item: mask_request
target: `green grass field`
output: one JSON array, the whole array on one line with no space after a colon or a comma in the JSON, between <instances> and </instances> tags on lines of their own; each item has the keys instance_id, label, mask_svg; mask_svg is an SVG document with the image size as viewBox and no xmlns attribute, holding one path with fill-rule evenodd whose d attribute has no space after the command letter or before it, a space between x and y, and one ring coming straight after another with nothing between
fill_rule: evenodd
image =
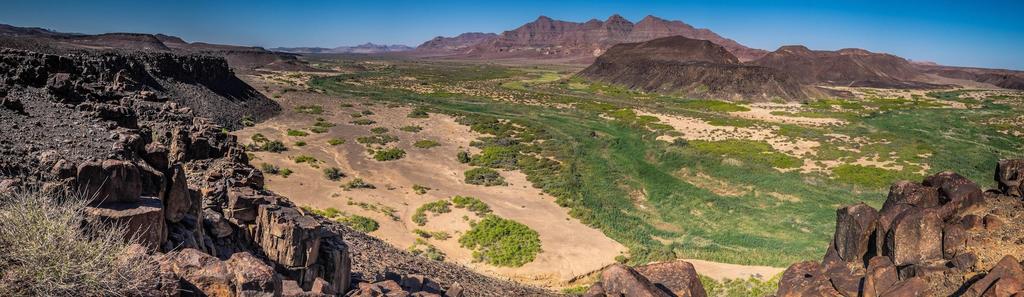
<instances>
[{"instance_id":1,"label":"green grass field","mask_svg":"<svg viewBox=\"0 0 1024 297\"><path fill-rule=\"evenodd\" d=\"M994 161L1021 152L1022 140L999 131L1015 126L989 122L994 118L1019 115L1022 97L1002 98L1003 104L986 99L974 109L939 108L944 101L960 100L950 96L917 100L873 99L860 102L838 100L806 102L798 112L847 120L847 125L823 128L776 123L779 135L822 142L812 161L851 162L861 156L887 159L903 167L899 170L865 167L839 166L824 172L781 171L777 168L798 168L802 161L761 144L746 141L670 143L656 138L673 132L670 127L628 111L637 108L701 119L718 126L763 127L768 123L730 116L728 112L747 110L744 105L720 101L702 101L636 92L613 86L595 84L575 78L561 79L557 69L544 71L502 66L395 60L388 67L310 80L310 87L341 97L408 104L463 118L459 121L490 137L479 141L482 149L493 154L472 156L475 165L522 170L536 187L555 197L560 205L570 208L571 215L629 247L629 263L679 258L697 258L730 263L785 266L797 261L821 258L833 231L835 208L860 201L878 207L884 199L887 186L898 178L921 179L921 171L956 170L989 188ZM721 190L685 181L682 171L698 172L739 194L723 195ZM861 143L836 141L827 135L837 133L868 140ZM339 61L325 60L317 63L361 63L357 60ZM517 158L510 164L508 153ZM551 108L556 104L573 108ZM843 150L855 146L856 152Z\"/></svg>"}]
</instances>

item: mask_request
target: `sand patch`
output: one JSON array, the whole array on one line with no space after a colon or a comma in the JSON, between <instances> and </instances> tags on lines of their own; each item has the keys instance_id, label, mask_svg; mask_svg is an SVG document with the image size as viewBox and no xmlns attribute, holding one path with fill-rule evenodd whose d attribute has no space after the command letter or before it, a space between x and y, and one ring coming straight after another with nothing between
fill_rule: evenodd
<instances>
[{"instance_id":1,"label":"sand patch","mask_svg":"<svg viewBox=\"0 0 1024 297\"><path fill-rule=\"evenodd\" d=\"M643 111L636 111L637 115L653 116L658 118L661 123L668 125L681 134L681 138L688 140L720 141L731 139L741 139L766 142L776 150L795 157L805 157L813 155L820 143L810 140L785 137L777 134L778 127L753 128L726 126L714 126L701 119L689 117L654 113ZM657 139L671 141L678 137L663 135Z\"/></svg>"},{"instance_id":2,"label":"sand patch","mask_svg":"<svg viewBox=\"0 0 1024 297\"><path fill-rule=\"evenodd\" d=\"M825 126L843 125L847 123L842 120L831 118L824 118L806 117L783 115L771 114L776 111L791 112L800 111L801 105L794 103L755 103L747 106L749 111L731 112L729 114L737 117L776 123L794 124L799 125L820 127Z\"/></svg>"}]
</instances>

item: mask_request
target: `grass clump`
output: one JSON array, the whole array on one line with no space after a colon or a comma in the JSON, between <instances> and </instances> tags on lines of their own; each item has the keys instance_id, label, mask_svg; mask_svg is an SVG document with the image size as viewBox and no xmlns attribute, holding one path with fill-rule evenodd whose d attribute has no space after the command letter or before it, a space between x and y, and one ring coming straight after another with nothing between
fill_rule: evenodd
<instances>
[{"instance_id":1,"label":"grass clump","mask_svg":"<svg viewBox=\"0 0 1024 297\"><path fill-rule=\"evenodd\" d=\"M305 155L298 155L293 158L294 163L306 163L312 165L316 165L319 161L319 160L311 156Z\"/></svg>"},{"instance_id":2,"label":"grass clump","mask_svg":"<svg viewBox=\"0 0 1024 297\"><path fill-rule=\"evenodd\" d=\"M335 146L343 144L346 142L344 139L336 138L332 138L327 141L329 145Z\"/></svg>"},{"instance_id":3,"label":"grass clump","mask_svg":"<svg viewBox=\"0 0 1024 297\"><path fill-rule=\"evenodd\" d=\"M772 295L778 290L778 285L781 273L767 280L763 280L753 277L745 279L727 279L720 281L701 275L698 276L707 293L707 296L750 297L756 297Z\"/></svg>"},{"instance_id":4,"label":"grass clump","mask_svg":"<svg viewBox=\"0 0 1024 297\"><path fill-rule=\"evenodd\" d=\"M541 247L538 233L527 226L518 222L493 215L489 215L476 224L459 239L460 246L473 250L473 260L497 266L510 267L519 267L534 260L537 254L541 251Z\"/></svg>"},{"instance_id":5,"label":"grass clump","mask_svg":"<svg viewBox=\"0 0 1024 297\"><path fill-rule=\"evenodd\" d=\"M411 245L408 249L409 252L415 255L422 256L428 259L436 261L442 261L445 259L446 255L435 246L429 243L425 240L421 238L417 238L413 245Z\"/></svg>"},{"instance_id":6,"label":"grass clump","mask_svg":"<svg viewBox=\"0 0 1024 297\"><path fill-rule=\"evenodd\" d=\"M358 119L350 121L350 123L357 125L371 125L376 123L377 122L369 119Z\"/></svg>"},{"instance_id":7,"label":"grass clump","mask_svg":"<svg viewBox=\"0 0 1024 297\"><path fill-rule=\"evenodd\" d=\"M287 135L289 136L298 137L304 137L309 135L308 132L303 131L299 130L288 129L287 131Z\"/></svg>"},{"instance_id":8,"label":"grass clump","mask_svg":"<svg viewBox=\"0 0 1024 297\"><path fill-rule=\"evenodd\" d=\"M429 113L428 113L426 108L422 107L417 107L412 110L407 116L409 118L427 118L429 117Z\"/></svg>"},{"instance_id":9,"label":"grass clump","mask_svg":"<svg viewBox=\"0 0 1024 297\"><path fill-rule=\"evenodd\" d=\"M285 178L286 178L294 172L290 169L286 168L282 168L279 172L279 175Z\"/></svg>"},{"instance_id":10,"label":"grass clump","mask_svg":"<svg viewBox=\"0 0 1024 297\"><path fill-rule=\"evenodd\" d=\"M468 196L454 196L452 199L453 205L457 208L464 208L475 213L479 216L482 216L491 213L491 210L487 204L477 198Z\"/></svg>"},{"instance_id":11,"label":"grass clump","mask_svg":"<svg viewBox=\"0 0 1024 297\"><path fill-rule=\"evenodd\" d=\"M399 130L407 132L416 133L421 131L424 129L420 126L416 125L412 125L408 126L404 126L399 128Z\"/></svg>"},{"instance_id":12,"label":"grass clump","mask_svg":"<svg viewBox=\"0 0 1024 297\"><path fill-rule=\"evenodd\" d=\"M503 177L496 171L492 169L484 167L479 167L468 170L464 173L466 183L470 184L488 186L492 186L507 185Z\"/></svg>"},{"instance_id":13,"label":"grass clump","mask_svg":"<svg viewBox=\"0 0 1024 297\"><path fill-rule=\"evenodd\" d=\"M304 141L298 141L293 144L298 147L302 147L308 144Z\"/></svg>"},{"instance_id":14,"label":"grass clump","mask_svg":"<svg viewBox=\"0 0 1024 297\"><path fill-rule=\"evenodd\" d=\"M366 217L357 215L352 215L336 220L360 232L367 233L375 231L379 229L379 223L371 218Z\"/></svg>"},{"instance_id":15,"label":"grass clump","mask_svg":"<svg viewBox=\"0 0 1024 297\"><path fill-rule=\"evenodd\" d=\"M370 132L374 134L383 134L389 132L389 129L385 127L375 127L371 129L370 128Z\"/></svg>"},{"instance_id":16,"label":"grass clump","mask_svg":"<svg viewBox=\"0 0 1024 297\"><path fill-rule=\"evenodd\" d=\"M152 294L150 290L160 285L157 263L143 252L133 249L130 243L137 239L138 235L129 231L125 225L100 223L89 218L85 212L89 198L63 193L34 191L25 191L0 193L0 272L0 294L7 296L140 296ZM91 227L81 228L83 222Z\"/></svg>"},{"instance_id":17,"label":"grass clump","mask_svg":"<svg viewBox=\"0 0 1024 297\"><path fill-rule=\"evenodd\" d=\"M323 107L319 105L302 105L295 107L295 111L299 113L311 114L315 114L318 115L323 113Z\"/></svg>"},{"instance_id":18,"label":"grass clump","mask_svg":"<svg viewBox=\"0 0 1024 297\"><path fill-rule=\"evenodd\" d=\"M836 180L847 183L862 186L878 189L884 188L893 182L903 178L898 171L891 170L870 166L865 166L853 164L844 164L836 167L831 171Z\"/></svg>"},{"instance_id":19,"label":"grass clump","mask_svg":"<svg viewBox=\"0 0 1024 297\"><path fill-rule=\"evenodd\" d=\"M260 167L260 171L267 174L277 174L280 172L280 168L277 166L272 164L266 163L261 163Z\"/></svg>"},{"instance_id":20,"label":"grass clump","mask_svg":"<svg viewBox=\"0 0 1024 297\"><path fill-rule=\"evenodd\" d=\"M441 145L437 142L432 140L420 140L416 142L412 145L418 148L427 149L435 147Z\"/></svg>"},{"instance_id":21,"label":"grass clump","mask_svg":"<svg viewBox=\"0 0 1024 297\"><path fill-rule=\"evenodd\" d=\"M450 207L451 203L446 200L438 200L424 204L417 208L412 217L412 221L418 225L418 226L422 226L426 224L427 218L426 214L429 212L433 212L435 214L447 213L451 211Z\"/></svg>"},{"instance_id":22,"label":"grass clump","mask_svg":"<svg viewBox=\"0 0 1024 297\"><path fill-rule=\"evenodd\" d=\"M488 146L483 148L480 154L473 156L470 162L471 165L488 167L493 168L500 168L513 170L517 168L517 164L519 153L514 147L494 146Z\"/></svg>"},{"instance_id":23,"label":"grass clump","mask_svg":"<svg viewBox=\"0 0 1024 297\"><path fill-rule=\"evenodd\" d=\"M261 133L255 133L251 138L254 143L247 148L253 151L264 151L278 153L288 150L287 149L283 142L275 140L270 140Z\"/></svg>"},{"instance_id":24,"label":"grass clump","mask_svg":"<svg viewBox=\"0 0 1024 297\"><path fill-rule=\"evenodd\" d=\"M339 168L335 167L330 167L323 170L325 178L326 178L332 181L337 181L344 177L345 175Z\"/></svg>"},{"instance_id":25,"label":"grass clump","mask_svg":"<svg viewBox=\"0 0 1024 297\"><path fill-rule=\"evenodd\" d=\"M329 128L325 127L315 126L309 129L311 130L312 132L320 134L329 132Z\"/></svg>"},{"instance_id":26,"label":"grass clump","mask_svg":"<svg viewBox=\"0 0 1024 297\"><path fill-rule=\"evenodd\" d=\"M376 187L360 178L356 178L341 186L343 187L342 188L346 190L357 189L375 189Z\"/></svg>"},{"instance_id":27,"label":"grass clump","mask_svg":"<svg viewBox=\"0 0 1024 297\"><path fill-rule=\"evenodd\" d=\"M471 162L471 160L470 153L466 151L462 151L458 152L457 157L458 162L465 164Z\"/></svg>"},{"instance_id":28,"label":"grass clump","mask_svg":"<svg viewBox=\"0 0 1024 297\"><path fill-rule=\"evenodd\" d=\"M799 167L804 163L798 158L794 157L775 151L768 143L761 141L734 139L729 140L715 141L702 141L698 140L690 141L689 145L699 150L713 154L727 157L743 159L762 164L766 164L776 168L786 169Z\"/></svg>"},{"instance_id":29,"label":"grass clump","mask_svg":"<svg viewBox=\"0 0 1024 297\"><path fill-rule=\"evenodd\" d=\"M386 149L379 150L375 152L373 158L378 161L388 161L397 160L402 158L406 155L405 151L399 148L388 148Z\"/></svg>"},{"instance_id":30,"label":"grass clump","mask_svg":"<svg viewBox=\"0 0 1024 297\"><path fill-rule=\"evenodd\" d=\"M427 191L431 190L431 188L424 186L416 184L415 183L412 187L413 191L417 194L419 195L423 195L427 193Z\"/></svg>"},{"instance_id":31,"label":"grass clump","mask_svg":"<svg viewBox=\"0 0 1024 297\"><path fill-rule=\"evenodd\" d=\"M395 136L387 134L379 134L381 135L364 136L358 137L356 140L358 143L366 145L372 144L383 145L393 142L399 141L399 138Z\"/></svg>"}]
</instances>

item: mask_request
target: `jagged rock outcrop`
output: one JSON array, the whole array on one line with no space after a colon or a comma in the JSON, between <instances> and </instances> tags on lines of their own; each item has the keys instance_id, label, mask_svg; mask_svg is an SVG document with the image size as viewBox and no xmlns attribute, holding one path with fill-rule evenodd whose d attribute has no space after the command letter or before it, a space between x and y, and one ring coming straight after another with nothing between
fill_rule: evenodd
<instances>
[{"instance_id":1,"label":"jagged rock outcrop","mask_svg":"<svg viewBox=\"0 0 1024 297\"><path fill-rule=\"evenodd\" d=\"M760 101L776 99L800 99L809 97L802 86L785 74L767 67L745 65L738 63L738 59L724 48L708 41L675 36L656 39L644 42L619 44L612 47L596 59L596 61L577 75L588 79L625 86L629 88L652 92L682 94L688 97Z\"/></svg>"},{"instance_id":2,"label":"jagged rock outcrop","mask_svg":"<svg viewBox=\"0 0 1024 297\"><path fill-rule=\"evenodd\" d=\"M860 49L843 49L836 51L811 50L804 46L784 46L757 59L749 62L748 64L773 68L792 77L801 84L819 84L860 87L897 88L938 88L943 86L926 83L927 79L922 77L923 73L915 66L905 59L893 55L881 53L875 53Z\"/></svg>"},{"instance_id":3,"label":"jagged rock outcrop","mask_svg":"<svg viewBox=\"0 0 1024 297\"><path fill-rule=\"evenodd\" d=\"M798 263L787 269L781 280L777 296L1008 296L1024 293L1024 267L1016 260L1024 250L1024 238L1017 232L1024 227L1024 205L1019 196L1012 196L1018 189L1008 186L984 193L977 184L953 172L941 172L925 178L922 183L902 181L893 184L881 210L877 211L865 204L848 205L837 212L836 233L823 261ZM1019 164L1021 160L1002 160L996 171L996 181L1012 179L1013 164Z\"/></svg>"},{"instance_id":4,"label":"jagged rock outcrop","mask_svg":"<svg viewBox=\"0 0 1024 297\"><path fill-rule=\"evenodd\" d=\"M613 264L602 271L599 282L592 285L583 296L589 297L622 296L673 297L705 297L707 294L692 264L681 260L653 263L634 268L621 264Z\"/></svg>"}]
</instances>

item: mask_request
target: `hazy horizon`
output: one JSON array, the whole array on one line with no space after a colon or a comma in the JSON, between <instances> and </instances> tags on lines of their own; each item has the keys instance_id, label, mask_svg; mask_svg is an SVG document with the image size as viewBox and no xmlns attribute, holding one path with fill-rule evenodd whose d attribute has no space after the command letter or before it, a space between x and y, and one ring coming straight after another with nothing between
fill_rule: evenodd
<instances>
[{"instance_id":1,"label":"hazy horizon","mask_svg":"<svg viewBox=\"0 0 1024 297\"><path fill-rule=\"evenodd\" d=\"M171 3L137 3L121 1L98 1L87 3L68 1L18 1L5 2L6 9L0 12L0 23L26 27L41 27L57 31L93 34L116 32L161 33L181 37L190 42L204 42L267 47L319 47L330 48L368 43L416 46L436 36L453 36L467 32L499 33L513 29L542 15L561 20L583 22L592 19L603 20L616 13L635 23L649 14L670 20L679 20L699 28L705 28L750 47L772 51L781 46L799 44L818 50L857 48L893 54L915 61L928 61L946 65L1014 69L1024 69L1024 55L1018 54L1024 46L1024 24L1013 15L1024 9L1024 3L1005 1L976 1L968 3L937 3L913 1L892 4L879 2L819 2L791 1L768 3L745 1L699 3L652 1L637 3L610 1L562 2L518 1L509 5L456 1L420 2L412 1L362 2L309 2L297 3L270 1L247 2L233 1L182 1Z\"/></svg>"}]
</instances>

